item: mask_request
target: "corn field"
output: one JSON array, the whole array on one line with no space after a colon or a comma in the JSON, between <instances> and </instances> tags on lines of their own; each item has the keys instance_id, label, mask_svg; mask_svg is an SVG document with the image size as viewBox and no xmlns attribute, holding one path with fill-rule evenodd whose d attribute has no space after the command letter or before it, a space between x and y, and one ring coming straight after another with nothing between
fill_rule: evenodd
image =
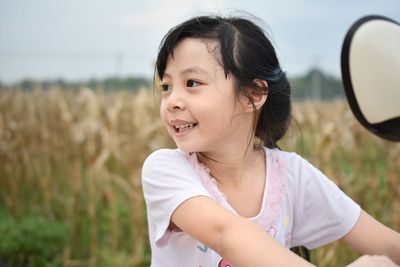
<instances>
[{"instance_id":1,"label":"corn field","mask_svg":"<svg viewBox=\"0 0 400 267\"><path fill-rule=\"evenodd\" d=\"M56 88L44 90L38 86L32 92L17 90L0 90L0 235L0 243L14 241L6 235L16 235L14 226L31 218L43 218L38 225L55 222L63 226L60 240L52 255L45 256L47 261L53 263L41 266L88 267L103 266L149 266L150 260L145 207L141 189L140 174L142 164L147 155L157 148L175 147L159 120L157 98L150 89L143 89L135 93L126 91L111 92L95 91L85 88L78 91L63 91ZM297 152L322 170L367 211L383 223L398 231L400 230L400 144L384 141L370 134L357 123L344 99L330 102L303 102L294 104L294 119L288 134L280 144L283 149ZM357 257L344 243L337 242L311 252L313 263L319 266L343 266ZM33 255L40 252L31 250L24 256L23 246L5 251L6 245L0 244L0 263L10 257L15 266L33 266ZM41 236L34 231L26 233L22 242L32 241L38 246ZM52 236L44 236L44 250L50 249ZM1 222L12 221L11 226L1 226Z\"/></svg>"}]
</instances>

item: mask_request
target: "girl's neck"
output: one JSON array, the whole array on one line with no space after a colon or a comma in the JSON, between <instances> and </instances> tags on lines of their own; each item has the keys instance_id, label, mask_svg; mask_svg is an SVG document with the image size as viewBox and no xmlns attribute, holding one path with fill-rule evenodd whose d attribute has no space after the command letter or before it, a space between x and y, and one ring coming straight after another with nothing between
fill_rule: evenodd
<instances>
[{"instance_id":1,"label":"girl's neck","mask_svg":"<svg viewBox=\"0 0 400 267\"><path fill-rule=\"evenodd\" d=\"M231 184L237 184L241 183L242 179L246 177L245 173L250 171L265 160L264 156L264 152L262 148L254 148L251 144L248 148L236 151L233 150L228 153L220 153L216 152L210 153L197 153L199 161L206 165L209 169L211 174L217 181L220 184L230 183Z\"/></svg>"}]
</instances>

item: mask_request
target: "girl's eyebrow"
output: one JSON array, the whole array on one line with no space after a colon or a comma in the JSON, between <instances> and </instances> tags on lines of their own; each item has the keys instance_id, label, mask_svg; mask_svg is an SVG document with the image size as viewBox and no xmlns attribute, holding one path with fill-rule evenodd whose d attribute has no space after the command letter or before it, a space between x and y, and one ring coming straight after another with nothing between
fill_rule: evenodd
<instances>
[{"instance_id":1,"label":"girl's eyebrow","mask_svg":"<svg viewBox=\"0 0 400 267\"><path fill-rule=\"evenodd\" d=\"M195 67L191 67L184 70L180 73L181 75L188 74L198 73L201 74L209 75L209 73L205 70L197 66L193 66Z\"/></svg>"},{"instance_id":2,"label":"girl's eyebrow","mask_svg":"<svg viewBox=\"0 0 400 267\"><path fill-rule=\"evenodd\" d=\"M210 76L208 72L205 70L197 66L193 66L195 67L190 67L180 72L180 76L183 76L189 74L201 74L205 75ZM166 72L165 71L163 77L166 77L171 78L171 75Z\"/></svg>"}]
</instances>

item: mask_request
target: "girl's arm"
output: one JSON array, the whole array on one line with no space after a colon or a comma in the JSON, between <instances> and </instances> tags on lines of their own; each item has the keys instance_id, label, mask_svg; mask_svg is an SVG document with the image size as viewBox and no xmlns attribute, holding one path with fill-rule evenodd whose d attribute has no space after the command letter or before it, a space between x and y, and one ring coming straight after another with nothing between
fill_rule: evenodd
<instances>
[{"instance_id":1,"label":"girl's arm","mask_svg":"<svg viewBox=\"0 0 400 267\"><path fill-rule=\"evenodd\" d=\"M174 212L172 216L172 221L174 225L208 246L214 250L219 254L237 266L246 267L289 266L309 267L314 266L280 245L256 224L245 218L233 214L222 207L209 198L204 196L198 196L187 200L178 207ZM400 235L394 231L381 224L375 220L366 213L362 211L359 221L356 225L343 239L357 250L363 253L378 254L382 254L387 255L398 263L400 254L399 247ZM348 266L355 267L378 266L393 267L396 266L384 257L365 257L365 256Z\"/></svg>"},{"instance_id":2,"label":"girl's arm","mask_svg":"<svg viewBox=\"0 0 400 267\"><path fill-rule=\"evenodd\" d=\"M210 198L203 196L197 196L187 200L178 207L174 212L171 220L175 225L188 234L207 245L236 266L246 267L287 266L314 266L280 245L256 224L245 218L233 214L222 207Z\"/></svg>"},{"instance_id":3,"label":"girl's arm","mask_svg":"<svg viewBox=\"0 0 400 267\"><path fill-rule=\"evenodd\" d=\"M346 266L349 267L375 267L379 266L384 267L396 267L400 266L396 264L390 259L386 256L380 256L372 255L374 256L367 255L363 255L363 256L359 258L355 261L349 265Z\"/></svg>"},{"instance_id":4,"label":"girl's arm","mask_svg":"<svg viewBox=\"0 0 400 267\"><path fill-rule=\"evenodd\" d=\"M400 234L382 224L373 218L364 211L362 211L358 222L348 234L343 237L343 240L360 253L374 255L385 255L389 257L398 264L400 264Z\"/></svg>"}]
</instances>

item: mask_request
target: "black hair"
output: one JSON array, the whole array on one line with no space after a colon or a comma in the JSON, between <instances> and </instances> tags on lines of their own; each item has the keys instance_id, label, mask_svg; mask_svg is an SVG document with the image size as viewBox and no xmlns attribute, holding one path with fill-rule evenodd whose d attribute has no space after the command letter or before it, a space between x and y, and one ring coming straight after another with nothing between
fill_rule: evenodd
<instances>
[{"instance_id":1,"label":"black hair","mask_svg":"<svg viewBox=\"0 0 400 267\"><path fill-rule=\"evenodd\" d=\"M255 106L250 94L268 94L267 100L258 114L254 111L254 117L253 132L267 147L274 148L278 147L277 143L285 134L289 126L291 118L291 112L290 85L285 74L281 69L274 47L262 29L250 20L238 17L200 16L188 20L171 29L166 35L161 42L156 62L156 70L159 80L163 78L169 55L173 56L174 50L178 43L185 38L195 38L216 41L219 49L220 63L224 70L225 76L232 75L235 81L236 93L246 95ZM267 80L268 87L263 86L256 82L258 80Z\"/></svg>"}]
</instances>

